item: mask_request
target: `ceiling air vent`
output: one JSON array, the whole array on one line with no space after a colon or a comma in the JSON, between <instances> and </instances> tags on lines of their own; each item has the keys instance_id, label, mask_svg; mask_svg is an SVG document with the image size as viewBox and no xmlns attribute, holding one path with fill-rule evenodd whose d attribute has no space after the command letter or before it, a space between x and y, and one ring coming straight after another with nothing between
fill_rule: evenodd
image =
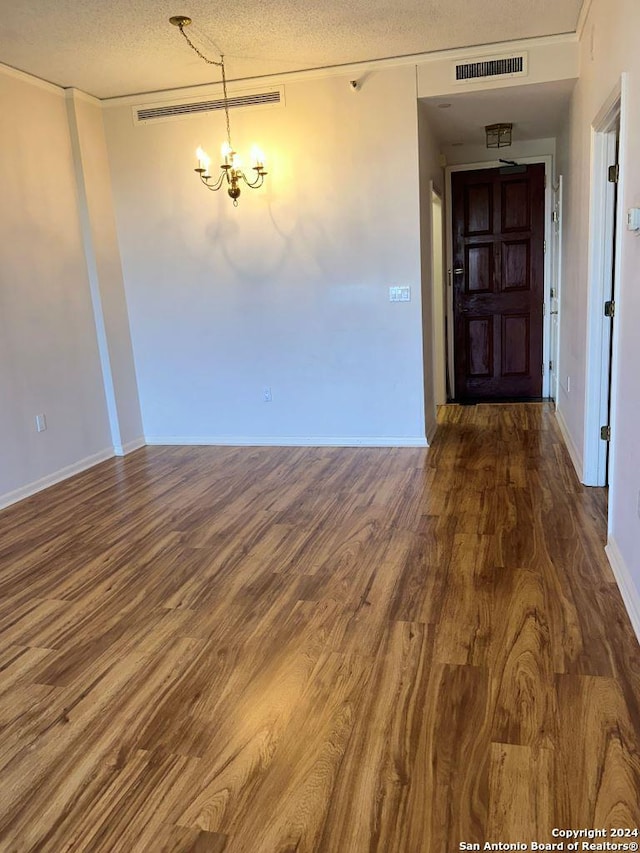
<instances>
[{"instance_id":1,"label":"ceiling air vent","mask_svg":"<svg viewBox=\"0 0 640 853\"><path fill-rule=\"evenodd\" d=\"M499 77L512 77L527 76L528 72L526 52L516 55L485 57L479 57L473 60L455 65L455 78L457 82L463 82L483 80Z\"/></svg>"},{"instance_id":2,"label":"ceiling air vent","mask_svg":"<svg viewBox=\"0 0 640 853\"><path fill-rule=\"evenodd\" d=\"M134 122L138 124L144 124L157 121L164 121L181 118L224 109L224 101L223 98L184 102L185 101L133 107ZM230 95L228 99L229 108L233 109L278 106L284 103L284 93L282 87L245 94Z\"/></svg>"}]
</instances>

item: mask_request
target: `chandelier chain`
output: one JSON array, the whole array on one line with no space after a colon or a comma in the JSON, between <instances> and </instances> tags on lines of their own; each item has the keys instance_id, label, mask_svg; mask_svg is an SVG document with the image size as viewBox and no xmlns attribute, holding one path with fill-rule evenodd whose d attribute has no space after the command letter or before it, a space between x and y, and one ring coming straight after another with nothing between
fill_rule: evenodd
<instances>
[{"instance_id":1,"label":"chandelier chain","mask_svg":"<svg viewBox=\"0 0 640 853\"><path fill-rule=\"evenodd\" d=\"M178 24L180 32L181 32L188 44L192 49L202 60L208 64L219 66L219 67L223 65L223 58L221 55L221 61L218 61L207 58L198 48L192 41L187 34L184 29L184 23Z\"/></svg>"},{"instance_id":2,"label":"chandelier chain","mask_svg":"<svg viewBox=\"0 0 640 853\"><path fill-rule=\"evenodd\" d=\"M221 68L221 72L223 88L223 97L226 123L227 139L230 148L232 148L231 142L230 125L230 121L228 105L227 85L224 61L224 56L222 53L219 61L210 59L204 55L192 41L184 30L184 24L178 24L180 31L191 48L204 62Z\"/></svg>"}]
</instances>

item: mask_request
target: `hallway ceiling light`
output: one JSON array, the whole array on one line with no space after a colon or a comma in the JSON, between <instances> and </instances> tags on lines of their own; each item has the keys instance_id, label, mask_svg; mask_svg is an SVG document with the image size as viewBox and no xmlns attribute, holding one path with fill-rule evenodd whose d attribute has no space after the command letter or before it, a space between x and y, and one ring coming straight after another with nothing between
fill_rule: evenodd
<instances>
[{"instance_id":1,"label":"hallway ceiling light","mask_svg":"<svg viewBox=\"0 0 640 853\"><path fill-rule=\"evenodd\" d=\"M485 126L486 138L486 148L496 148L507 147L512 144L512 129L513 125L510 123L499 123Z\"/></svg>"},{"instance_id":2,"label":"hallway ceiling light","mask_svg":"<svg viewBox=\"0 0 640 853\"><path fill-rule=\"evenodd\" d=\"M217 191L226 185L228 194L232 198L234 206L238 206L238 198L241 192L240 182L251 188L258 188L262 186L267 173L264 167L264 154L256 147L252 150L253 164L252 168L255 173L253 180L249 180L242 169L240 158L233 148L231 141L229 110L229 101L227 92L226 75L223 55L220 56L220 61L209 59L195 46L183 29L193 22L189 17L180 15L170 17L169 22L178 28L193 51L205 62L220 68L223 88L223 100L226 123L226 140L222 146L222 162L218 176L214 179L211 175L209 170L211 159L203 149L199 147L196 153L198 165L195 170L199 175L201 181L210 191Z\"/></svg>"}]
</instances>

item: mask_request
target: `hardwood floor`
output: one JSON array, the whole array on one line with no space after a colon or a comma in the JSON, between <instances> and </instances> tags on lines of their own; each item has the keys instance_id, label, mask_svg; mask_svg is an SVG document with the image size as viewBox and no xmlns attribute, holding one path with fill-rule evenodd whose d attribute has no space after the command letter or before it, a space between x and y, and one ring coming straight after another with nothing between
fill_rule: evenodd
<instances>
[{"instance_id":1,"label":"hardwood floor","mask_svg":"<svg viewBox=\"0 0 640 853\"><path fill-rule=\"evenodd\" d=\"M432 449L250 448L145 448L124 459L112 460L0 513L0 850L7 851L298 853L450 853L462 843L553 841L552 828L640 827L640 652L604 553L604 492L579 486L548 405L445 407Z\"/></svg>"}]
</instances>

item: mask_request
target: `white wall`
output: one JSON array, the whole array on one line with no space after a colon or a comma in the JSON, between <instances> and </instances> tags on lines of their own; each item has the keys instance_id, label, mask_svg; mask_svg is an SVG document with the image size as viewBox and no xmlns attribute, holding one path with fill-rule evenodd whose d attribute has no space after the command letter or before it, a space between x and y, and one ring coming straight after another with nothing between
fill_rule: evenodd
<instances>
[{"instance_id":1,"label":"white wall","mask_svg":"<svg viewBox=\"0 0 640 853\"><path fill-rule=\"evenodd\" d=\"M495 161L501 158L516 161L521 158L550 156L555 157L556 151L556 138L543 138L531 140L514 141L512 145L501 149L487 149L486 145L475 145L471 144L459 145L445 145L442 149L448 166L469 164Z\"/></svg>"},{"instance_id":2,"label":"white wall","mask_svg":"<svg viewBox=\"0 0 640 853\"><path fill-rule=\"evenodd\" d=\"M584 446L586 340L587 320L591 124L626 71L628 75L627 121L621 141L621 153L625 163L620 189L623 209L640 205L640 161L637 156L640 133L640 54L637 49L637 35L640 30L640 7L636 0L593 0L581 40L581 75L573 93L569 126L560 146L563 162L560 168L567 175L564 232L561 377L558 409L578 450ZM640 390L637 365L640 354L640 238L624 229L622 233L621 286L617 298L617 316L615 328L618 358L617 395L612 446L609 552L619 577L636 629L640 633L640 522L638 506L640 483L640 453L638 439L640 420ZM566 376L571 376L570 393L566 388Z\"/></svg>"},{"instance_id":3,"label":"white wall","mask_svg":"<svg viewBox=\"0 0 640 853\"><path fill-rule=\"evenodd\" d=\"M584 435L587 307L588 287L588 248L590 172L589 168L590 120L577 109L580 100L582 88L579 80L574 91L566 129L557 140L558 172L564 176L563 243L563 263L561 295L561 312L562 320L560 336L559 381L557 402L558 414L567 430L579 476L582 471Z\"/></svg>"},{"instance_id":4,"label":"white wall","mask_svg":"<svg viewBox=\"0 0 640 853\"><path fill-rule=\"evenodd\" d=\"M73 160L63 92L1 67L0 72L0 184L3 198L0 207L0 452L0 505L5 505L57 479L111 454L112 450L77 205ZM34 417L44 412L48 427L45 432L36 433Z\"/></svg>"},{"instance_id":5,"label":"white wall","mask_svg":"<svg viewBox=\"0 0 640 853\"><path fill-rule=\"evenodd\" d=\"M417 66L417 78L418 96L422 98L510 87L514 85L534 84L574 78L578 75L579 53L575 34L563 35L492 44L433 53L420 60ZM509 56L525 52L529 65L525 77L504 76L490 79L457 81L455 74L455 63L473 61L482 57Z\"/></svg>"},{"instance_id":6,"label":"white wall","mask_svg":"<svg viewBox=\"0 0 640 853\"><path fill-rule=\"evenodd\" d=\"M78 190L79 210L96 327L100 358L114 451L119 455L144 444L141 416L120 256L115 224L109 167L100 102L75 90L67 90L67 103Z\"/></svg>"},{"instance_id":7,"label":"white wall","mask_svg":"<svg viewBox=\"0 0 640 853\"><path fill-rule=\"evenodd\" d=\"M355 94L344 77L297 81L286 84L286 107L232 112L233 143L241 153L258 141L267 154L268 177L264 190L244 190L236 210L225 193L208 193L195 177L195 148L201 143L215 158L225 134L222 114L135 126L127 103L109 106L104 114L145 435L149 441L404 443L425 442L421 326L418 158L415 69L409 66L368 73ZM390 304L387 287L398 283L412 286L412 302ZM263 388L272 388L273 402L263 403Z\"/></svg>"}]
</instances>

